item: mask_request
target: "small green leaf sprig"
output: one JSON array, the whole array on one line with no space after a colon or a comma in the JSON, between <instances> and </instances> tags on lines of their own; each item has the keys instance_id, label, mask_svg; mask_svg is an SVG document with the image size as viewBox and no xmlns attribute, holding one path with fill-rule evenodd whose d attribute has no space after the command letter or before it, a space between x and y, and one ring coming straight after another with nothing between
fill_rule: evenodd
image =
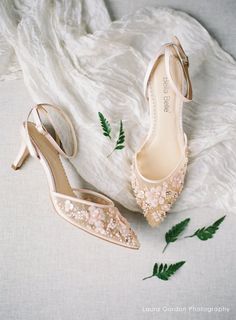
<instances>
[{"instance_id":1,"label":"small green leaf sprig","mask_svg":"<svg viewBox=\"0 0 236 320\"><path fill-rule=\"evenodd\" d=\"M101 112L98 112L99 117L101 126L103 130L103 135L107 137L109 137L110 140L111 138L110 133L111 135L111 127L109 122Z\"/></svg>"},{"instance_id":2,"label":"small green leaf sprig","mask_svg":"<svg viewBox=\"0 0 236 320\"><path fill-rule=\"evenodd\" d=\"M205 241L211 239L219 228L220 225L224 220L226 216L224 216L222 217L216 221L211 225L207 227L204 227L200 229L197 229L195 233L189 236L183 237L186 238L191 238L195 236L197 236L200 240Z\"/></svg>"},{"instance_id":3,"label":"small green leaf sprig","mask_svg":"<svg viewBox=\"0 0 236 320\"><path fill-rule=\"evenodd\" d=\"M166 265L168 264L162 264L162 262L159 266L157 263L154 264L153 271L152 275L149 276L142 279L145 280L153 277L157 277L162 280L166 281L180 268L181 268L185 261L181 261L174 264Z\"/></svg>"},{"instance_id":4,"label":"small green leaf sprig","mask_svg":"<svg viewBox=\"0 0 236 320\"><path fill-rule=\"evenodd\" d=\"M106 156L109 157L110 157L116 149L117 150L122 150L125 146L125 134L122 120L120 120L119 133L115 146L111 152L111 153ZM101 126L103 131L103 135L107 137L111 140L112 140L111 135L111 126L109 122L101 112L98 112L98 114L100 121Z\"/></svg>"},{"instance_id":5,"label":"small green leaf sprig","mask_svg":"<svg viewBox=\"0 0 236 320\"><path fill-rule=\"evenodd\" d=\"M179 235L184 231L188 224L190 220L190 218L188 218L184 220L172 227L165 235L166 244L162 252L164 253L164 252L169 244L169 243L174 242L178 239Z\"/></svg>"},{"instance_id":6,"label":"small green leaf sprig","mask_svg":"<svg viewBox=\"0 0 236 320\"><path fill-rule=\"evenodd\" d=\"M224 220L226 216L224 216L217 220L211 225L207 227L203 227L199 229L198 229L191 235L180 239L191 238L195 236L199 239L203 241L205 241L211 239L219 228L220 225ZM166 244L163 250L163 253L169 244L169 243L174 242L178 240L180 240L179 237L186 228L187 227L189 222L190 222L190 218L188 218L173 226L165 235Z\"/></svg>"},{"instance_id":7,"label":"small green leaf sprig","mask_svg":"<svg viewBox=\"0 0 236 320\"><path fill-rule=\"evenodd\" d=\"M180 236L187 227L190 221L190 217L180 222L167 231L165 235L166 244L162 252L164 252L169 244L185 238L191 238L196 237L202 241L206 241L213 238L219 227L224 220L226 216L223 216L217 220L211 225L207 227L203 227L195 231L192 235L186 236L184 238L180 238ZM178 269L182 267L185 261L181 261L176 263L168 265L161 263L162 264L155 263L153 269L152 275L151 275L142 279L145 280L154 277L167 281Z\"/></svg>"}]
</instances>

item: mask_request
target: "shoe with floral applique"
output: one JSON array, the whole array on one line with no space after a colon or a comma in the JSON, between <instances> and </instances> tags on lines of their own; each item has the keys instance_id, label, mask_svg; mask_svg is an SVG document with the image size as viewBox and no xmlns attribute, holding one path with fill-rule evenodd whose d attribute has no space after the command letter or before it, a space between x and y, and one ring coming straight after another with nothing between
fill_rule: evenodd
<instances>
[{"instance_id":1,"label":"shoe with floral applique","mask_svg":"<svg viewBox=\"0 0 236 320\"><path fill-rule=\"evenodd\" d=\"M31 109L27 119L23 124L22 131L22 144L18 155L12 166L15 171L20 168L29 155L39 159L46 173L49 185L51 199L57 213L66 220L77 227L93 235L108 241L128 248L139 249L139 243L136 234L131 228L127 220L124 218L111 200L105 196L93 191L82 189L73 189L68 180L63 163L62 158L73 158L77 152L77 141L75 132L71 121L64 111L58 107L47 104L40 104ZM62 121L58 126L51 115L52 111L56 112L63 119L70 131L72 137L73 147L70 151L65 146L66 138L63 142L62 128ZM43 123L41 117L43 113L47 118L50 123L50 129ZM28 120L33 114L34 122ZM54 139L50 132L51 130L54 134Z\"/></svg>"},{"instance_id":2,"label":"shoe with floral applique","mask_svg":"<svg viewBox=\"0 0 236 320\"><path fill-rule=\"evenodd\" d=\"M189 63L188 59L177 37L173 37L173 42L163 45L155 58L150 64L148 68L144 83L144 87L145 95L149 104L150 116L150 129L147 137L141 147L135 154L132 165L132 172L131 183L137 203L142 208L144 215L151 226L156 226L160 224L182 191L187 167L188 159L187 138L183 130L182 117L182 110L183 102L188 102L192 100L192 89L188 71Z\"/></svg>"}]
</instances>

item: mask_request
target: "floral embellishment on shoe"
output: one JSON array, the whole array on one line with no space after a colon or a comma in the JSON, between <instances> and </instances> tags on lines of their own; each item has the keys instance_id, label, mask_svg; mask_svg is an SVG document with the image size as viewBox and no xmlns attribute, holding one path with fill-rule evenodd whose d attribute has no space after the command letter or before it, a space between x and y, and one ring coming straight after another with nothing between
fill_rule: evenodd
<instances>
[{"instance_id":1,"label":"floral embellishment on shoe","mask_svg":"<svg viewBox=\"0 0 236 320\"><path fill-rule=\"evenodd\" d=\"M159 189L159 185L157 188L152 188L149 190L148 190L145 192L146 202L151 208L155 208L158 204L158 200L159 200L160 193L158 189Z\"/></svg>"},{"instance_id":2,"label":"floral embellishment on shoe","mask_svg":"<svg viewBox=\"0 0 236 320\"><path fill-rule=\"evenodd\" d=\"M93 224L95 225L98 221L100 222L104 221L105 216L102 209L92 206L91 205L88 209L89 215L88 222L93 225Z\"/></svg>"},{"instance_id":3,"label":"floral embellishment on shoe","mask_svg":"<svg viewBox=\"0 0 236 320\"><path fill-rule=\"evenodd\" d=\"M80 202L75 198L75 201L71 200L65 199L61 196L53 198L55 204L62 216L63 216L72 223L80 228L109 241L132 248L139 248L139 243L136 235L130 226L127 220L122 216L117 208L111 205L100 205L96 206L96 203L92 204L87 204ZM101 203L101 199L99 199L98 203Z\"/></svg>"},{"instance_id":4,"label":"floral embellishment on shoe","mask_svg":"<svg viewBox=\"0 0 236 320\"><path fill-rule=\"evenodd\" d=\"M92 206L91 205L88 209L89 214L88 221L89 225L93 227L95 227L96 231L102 234L106 233L105 232L104 227L105 215L102 209Z\"/></svg>"},{"instance_id":5,"label":"floral embellishment on shoe","mask_svg":"<svg viewBox=\"0 0 236 320\"><path fill-rule=\"evenodd\" d=\"M65 203L65 211L67 212L69 212L74 209L72 208L74 207L71 201L70 200L66 200Z\"/></svg>"},{"instance_id":6,"label":"floral embellishment on shoe","mask_svg":"<svg viewBox=\"0 0 236 320\"><path fill-rule=\"evenodd\" d=\"M157 182L146 182L136 171L134 163L132 166L132 174L131 183L137 203L141 207L146 218L151 226L156 226L160 224L164 219L167 213L175 202L182 191L186 170L188 160L186 155L185 160L181 166L171 175L163 181Z\"/></svg>"},{"instance_id":7,"label":"floral embellishment on shoe","mask_svg":"<svg viewBox=\"0 0 236 320\"><path fill-rule=\"evenodd\" d=\"M157 187L153 187L145 192L146 202L151 208L155 208L158 204L164 204L166 195L167 188L167 184L165 182L162 186L158 185Z\"/></svg>"}]
</instances>

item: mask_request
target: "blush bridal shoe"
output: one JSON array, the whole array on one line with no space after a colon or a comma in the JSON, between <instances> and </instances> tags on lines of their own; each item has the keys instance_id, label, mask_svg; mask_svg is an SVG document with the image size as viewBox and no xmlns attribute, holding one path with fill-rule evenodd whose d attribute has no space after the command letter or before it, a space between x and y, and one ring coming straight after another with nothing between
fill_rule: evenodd
<instances>
[{"instance_id":1,"label":"blush bridal shoe","mask_svg":"<svg viewBox=\"0 0 236 320\"><path fill-rule=\"evenodd\" d=\"M172 42L162 46L157 56L149 65L145 79L144 84L145 95L149 104L150 116L150 128L149 133L145 141L135 155L132 167L132 176L131 181L137 203L143 209L144 215L151 226L155 226L159 225L182 191L188 161L187 138L183 131L182 118L182 110L183 102L188 102L192 100L192 89L188 71L189 64L188 59L178 39L174 37Z\"/></svg>"},{"instance_id":2,"label":"blush bridal shoe","mask_svg":"<svg viewBox=\"0 0 236 320\"><path fill-rule=\"evenodd\" d=\"M58 107L46 104L39 104L32 109L29 114L27 120L23 123L22 132L22 143L19 154L11 167L16 170L20 168L29 155L32 156L40 161L46 173L49 185L51 199L57 213L66 220L77 227L84 230L93 235L116 244L135 249L139 249L139 243L134 232L125 218L120 213L112 201L105 196L95 192L83 189L73 189L70 184L63 165L62 158L73 158L77 152L77 140L73 126L68 116ZM59 132L63 126L62 122L65 122L71 133L73 145L73 149L69 154L66 150L65 146L60 138ZM52 111L56 112L62 121L57 127L50 114ZM46 116L51 124L49 129L46 124L42 124L42 115ZM34 122L29 121L30 116L33 116ZM50 134L53 128L55 138Z\"/></svg>"}]
</instances>

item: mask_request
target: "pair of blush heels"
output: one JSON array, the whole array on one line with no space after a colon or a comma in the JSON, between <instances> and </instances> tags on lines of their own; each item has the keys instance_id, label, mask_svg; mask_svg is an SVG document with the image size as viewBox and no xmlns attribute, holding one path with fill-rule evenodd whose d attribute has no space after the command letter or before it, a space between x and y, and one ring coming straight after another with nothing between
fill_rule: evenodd
<instances>
[{"instance_id":1,"label":"pair of blush heels","mask_svg":"<svg viewBox=\"0 0 236 320\"><path fill-rule=\"evenodd\" d=\"M192 96L192 90L188 72L188 59L178 39L174 37L173 42L163 45L154 60L150 64L145 79L145 95L149 104L150 112L150 128L147 138L134 156L131 184L138 204L142 209L147 220L151 226L157 226L162 221L182 190L185 176L188 158L187 151L187 138L183 131L182 118L182 104L191 100ZM129 248L138 249L140 245L136 235L126 220L115 206L112 200L96 192L83 189L72 189L60 157L73 158L77 152L77 141L75 131L70 118L58 107L47 104L37 104L30 112L22 127L22 144L18 155L11 168L16 170L20 168L29 155L35 158L39 159L46 173L49 185L52 202L58 214L72 224L100 238ZM54 109L67 123L72 135L73 150L67 151L57 131L54 130L54 137L42 122L41 115L46 115L51 125L55 129L55 124L50 114ZM34 122L28 120L32 115Z\"/></svg>"}]
</instances>

